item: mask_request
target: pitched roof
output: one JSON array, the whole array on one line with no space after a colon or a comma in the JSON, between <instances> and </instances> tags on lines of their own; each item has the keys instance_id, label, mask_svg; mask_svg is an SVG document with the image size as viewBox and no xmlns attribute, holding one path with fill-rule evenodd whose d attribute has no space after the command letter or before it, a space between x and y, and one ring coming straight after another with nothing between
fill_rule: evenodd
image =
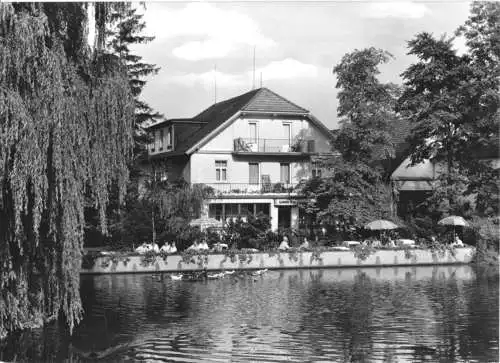
<instances>
[{"instance_id":1,"label":"pitched roof","mask_svg":"<svg viewBox=\"0 0 500 363\"><path fill-rule=\"evenodd\" d=\"M215 104L206 109L194 117L193 120L208 122L203 127L191 135L187 135L186 139L179 141L180 148L175 151L184 152L190 148L208 134L218 127L228 119L235 114L252 99L259 90L257 89L227 100Z\"/></svg>"},{"instance_id":2,"label":"pitched roof","mask_svg":"<svg viewBox=\"0 0 500 363\"><path fill-rule=\"evenodd\" d=\"M214 104L191 119L207 123L195 133L187 136L184 140L179 140L180 148L175 151L184 153L200 141L207 135L220 126L239 111L254 112L298 114L307 114L309 111L289 101L266 88L259 88L230 99Z\"/></svg>"},{"instance_id":3,"label":"pitched roof","mask_svg":"<svg viewBox=\"0 0 500 363\"><path fill-rule=\"evenodd\" d=\"M242 109L242 111L246 111L280 113L288 113L301 114L308 113L309 111L293 103L279 95L266 88L260 88L255 95Z\"/></svg>"},{"instance_id":4,"label":"pitched roof","mask_svg":"<svg viewBox=\"0 0 500 363\"><path fill-rule=\"evenodd\" d=\"M149 130L154 130L170 124L188 124L199 125L203 122L194 120L191 118L175 118L173 119L166 119L156 123L148 125L146 128Z\"/></svg>"}]
</instances>

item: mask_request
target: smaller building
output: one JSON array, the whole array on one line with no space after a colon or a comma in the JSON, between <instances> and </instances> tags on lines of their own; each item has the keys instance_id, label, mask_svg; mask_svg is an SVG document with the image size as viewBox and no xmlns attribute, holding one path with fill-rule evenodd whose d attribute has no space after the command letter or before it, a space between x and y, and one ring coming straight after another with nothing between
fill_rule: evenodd
<instances>
[{"instance_id":1,"label":"smaller building","mask_svg":"<svg viewBox=\"0 0 500 363\"><path fill-rule=\"evenodd\" d=\"M427 159L416 165L411 165L410 157L407 157L394 171L391 176L391 180L394 192L397 196L397 205L398 215L404 216L412 213L415 207L427 199L432 193L440 176L447 172L447 167L445 163ZM499 148L488 148L471 154L471 157L481 163L488 163L495 169L499 169L500 165Z\"/></svg>"}]
</instances>

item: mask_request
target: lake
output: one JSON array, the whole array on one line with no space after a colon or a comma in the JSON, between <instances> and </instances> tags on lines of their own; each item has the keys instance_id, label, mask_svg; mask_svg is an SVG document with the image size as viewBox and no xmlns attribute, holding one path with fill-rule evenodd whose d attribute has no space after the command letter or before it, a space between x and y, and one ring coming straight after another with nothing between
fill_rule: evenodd
<instances>
[{"instance_id":1,"label":"lake","mask_svg":"<svg viewBox=\"0 0 500 363\"><path fill-rule=\"evenodd\" d=\"M0 344L0 361L69 362L103 361L110 362L495 362L499 362L499 273L477 272L469 266L435 266L426 267L304 270L270 271L258 277L249 274L228 276L223 279L193 282L172 280L168 274L143 274L82 276L81 291L86 316L70 338L62 324L53 324L45 328L19 334Z\"/></svg>"}]
</instances>

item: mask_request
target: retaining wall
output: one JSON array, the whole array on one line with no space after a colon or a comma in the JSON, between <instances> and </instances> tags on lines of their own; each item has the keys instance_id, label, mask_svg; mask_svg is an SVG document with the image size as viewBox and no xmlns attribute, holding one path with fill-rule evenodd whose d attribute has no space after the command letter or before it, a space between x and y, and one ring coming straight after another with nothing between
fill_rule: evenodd
<instances>
[{"instance_id":1,"label":"retaining wall","mask_svg":"<svg viewBox=\"0 0 500 363\"><path fill-rule=\"evenodd\" d=\"M81 274L90 274L136 273L147 272L168 272L199 271L205 269L209 271L222 270L282 269L333 268L366 267L401 266L466 264L470 263L475 251L474 247L464 247L451 250L433 251L425 249L395 250L378 250L370 255L365 259L358 258L353 251L292 252L270 252L242 253L231 256L224 254L202 254L193 256L190 261L183 260L181 255L111 255L95 257L92 267L82 268Z\"/></svg>"}]
</instances>

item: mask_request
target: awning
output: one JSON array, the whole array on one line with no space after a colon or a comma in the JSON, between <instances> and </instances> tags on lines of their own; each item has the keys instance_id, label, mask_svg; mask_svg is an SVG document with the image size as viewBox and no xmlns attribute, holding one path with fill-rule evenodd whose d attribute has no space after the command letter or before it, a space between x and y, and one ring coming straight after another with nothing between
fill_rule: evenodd
<instances>
[{"instance_id":1,"label":"awning","mask_svg":"<svg viewBox=\"0 0 500 363\"><path fill-rule=\"evenodd\" d=\"M433 185L432 187L433 182L429 180L421 180L417 181L413 180L408 180L404 181L393 181L394 186L396 187L398 191L432 191L433 187Z\"/></svg>"},{"instance_id":2,"label":"awning","mask_svg":"<svg viewBox=\"0 0 500 363\"><path fill-rule=\"evenodd\" d=\"M405 159L391 175L391 180L431 180L436 177L435 168L435 164L429 160L425 160L418 164L412 166L409 158Z\"/></svg>"}]
</instances>

